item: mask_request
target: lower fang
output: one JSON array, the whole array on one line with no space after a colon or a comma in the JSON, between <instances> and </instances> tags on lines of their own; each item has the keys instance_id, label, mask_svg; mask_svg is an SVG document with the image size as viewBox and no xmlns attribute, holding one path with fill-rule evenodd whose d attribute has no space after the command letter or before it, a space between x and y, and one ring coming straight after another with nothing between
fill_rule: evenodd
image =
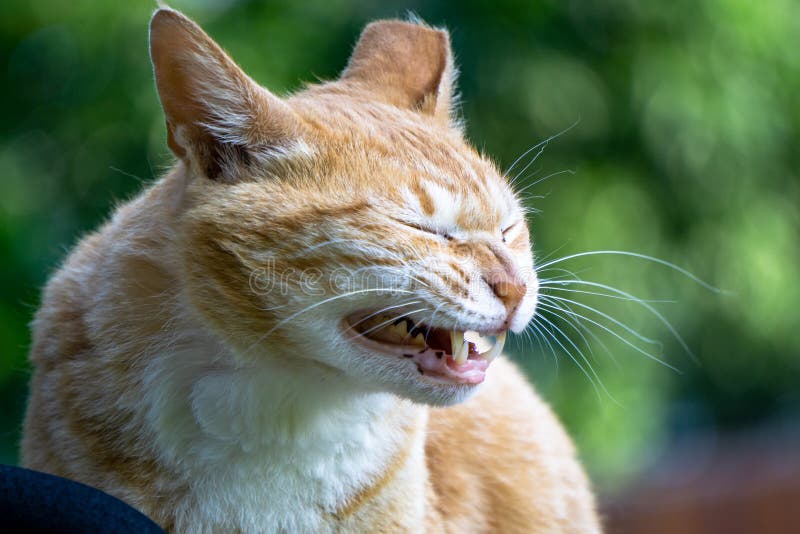
<instances>
[{"instance_id":1,"label":"lower fang","mask_svg":"<svg viewBox=\"0 0 800 534\"><path fill-rule=\"evenodd\" d=\"M496 337L495 345L492 348L480 354L480 356L490 362L500 355L503 349L506 340L507 332L503 332Z\"/></svg>"}]
</instances>

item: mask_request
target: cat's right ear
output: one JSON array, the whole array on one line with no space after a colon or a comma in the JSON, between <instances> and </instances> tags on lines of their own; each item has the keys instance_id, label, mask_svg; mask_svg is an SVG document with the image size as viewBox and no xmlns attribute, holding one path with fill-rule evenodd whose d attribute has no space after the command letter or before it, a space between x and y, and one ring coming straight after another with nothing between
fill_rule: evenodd
<instances>
[{"instance_id":1,"label":"cat's right ear","mask_svg":"<svg viewBox=\"0 0 800 534\"><path fill-rule=\"evenodd\" d=\"M248 163L254 149L277 148L289 144L297 135L298 121L293 112L286 103L250 79L210 37L196 24L177 11L162 7L154 13L150 23L150 52L156 84L166 121L168 144L173 153L196 171L213 179L226 179L235 174L231 167Z\"/></svg>"}]
</instances>

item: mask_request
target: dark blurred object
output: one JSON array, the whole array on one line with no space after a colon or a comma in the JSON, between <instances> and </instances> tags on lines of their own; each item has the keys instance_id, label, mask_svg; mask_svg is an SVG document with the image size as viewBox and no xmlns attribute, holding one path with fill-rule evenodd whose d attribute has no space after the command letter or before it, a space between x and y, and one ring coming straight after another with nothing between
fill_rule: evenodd
<instances>
[{"instance_id":1,"label":"dark blurred object","mask_svg":"<svg viewBox=\"0 0 800 534\"><path fill-rule=\"evenodd\" d=\"M775 435L754 437L700 440L670 455L657 470L607 503L605 508L606 524L609 534L733 534L742 533L795 534L800 532L800 439L788 439L777 430Z\"/></svg>"},{"instance_id":2,"label":"dark blurred object","mask_svg":"<svg viewBox=\"0 0 800 534\"><path fill-rule=\"evenodd\" d=\"M122 501L91 487L59 477L25 469L0 465L0 513L4 532L99 533L163 534L163 530L145 516Z\"/></svg>"}]
</instances>

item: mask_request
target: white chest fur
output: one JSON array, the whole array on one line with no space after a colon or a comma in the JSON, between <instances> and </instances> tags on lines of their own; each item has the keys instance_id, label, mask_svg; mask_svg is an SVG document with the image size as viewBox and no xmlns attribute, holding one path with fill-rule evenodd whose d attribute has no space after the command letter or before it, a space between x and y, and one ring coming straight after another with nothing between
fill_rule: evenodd
<instances>
[{"instance_id":1,"label":"white chest fur","mask_svg":"<svg viewBox=\"0 0 800 534\"><path fill-rule=\"evenodd\" d=\"M149 374L148 402L159 454L167 464L176 467L189 491L174 513L177 532L324 532L332 515L357 494L380 480L387 468L409 445L418 450L418 463L423 463L421 422L425 416L425 410L388 394L354 394L345 387L319 383L319 376L298 375L275 364L243 369L221 369L208 363L220 359L209 356L209 344L192 343L177 351L174 343L169 355L154 359ZM418 427L419 438L410 440L410 428ZM417 509L422 513L421 492Z\"/></svg>"}]
</instances>

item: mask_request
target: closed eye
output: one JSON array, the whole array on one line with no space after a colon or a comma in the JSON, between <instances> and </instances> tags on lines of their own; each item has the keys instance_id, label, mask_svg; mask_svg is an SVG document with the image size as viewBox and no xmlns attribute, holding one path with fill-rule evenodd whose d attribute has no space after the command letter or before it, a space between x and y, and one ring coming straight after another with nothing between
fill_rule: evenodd
<instances>
[{"instance_id":1,"label":"closed eye","mask_svg":"<svg viewBox=\"0 0 800 534\"><path fill-rule=\"evenodd\" d=\"M513 230L519 225L521 221L517 221L507 226L503 229L501 229L502 239L504 243L507 241L507 238L512 230Z\"/></svg>"},{"instance_id":2,"label":"closed eye","mask_svg":"<svg viewBox=\"0 0 800 534\"><path fill-rule=\"evenodd\" d=\"M448 240L452 240L453 236L447 232L441 229L437 229L432 227L421 225L417 223L405 220L395 219L393 217L393 220L403 225L414 229L418 231L442 237Z\"/></svg>"}]
</instances>

